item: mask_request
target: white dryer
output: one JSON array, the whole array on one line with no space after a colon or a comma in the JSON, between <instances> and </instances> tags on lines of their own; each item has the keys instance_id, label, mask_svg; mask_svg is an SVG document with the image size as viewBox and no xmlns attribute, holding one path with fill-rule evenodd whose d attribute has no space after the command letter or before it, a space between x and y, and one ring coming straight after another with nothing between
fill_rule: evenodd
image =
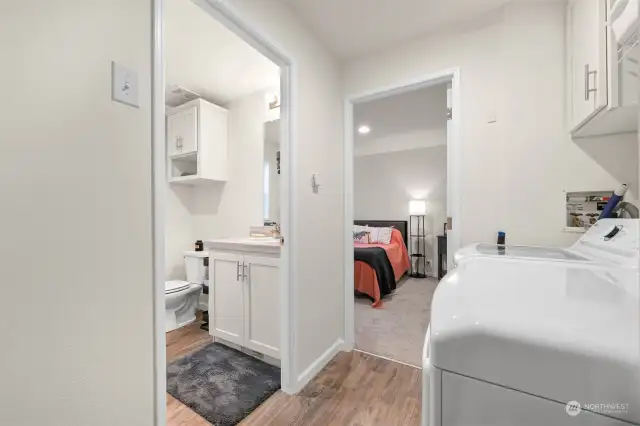
<instances>
[{"instance_id":1,"label":"white dryer","mask_svg":"<svg viewBox=\"0 0 640 426\"><path fill-rule=\"evenodd\" d=\"M523 260L493 256L476 256L463 262L440 282L433 299L430 325L425 340L423 359L423 426L570 426L626 426L640 422L640 322L637 269L570 262Z\"/></svg>"},{"instance_id":2,"label":"white dryer","mask_svg":"<svg viewBox=\"0 0 640 426\"><path fill-rule=\"evenodd\" d=\"M454 254L454 267L464 261L476 257L488 256L526 260L537 260L555 262L574 262L580 264L601 264L637 268L640 261L639 250L640 221L636 219L604 219L597 222L572 246L568 248L561 248L509 245L502 246L494 244L473 244L462 248Z\"/></svg>"}]
</instances>

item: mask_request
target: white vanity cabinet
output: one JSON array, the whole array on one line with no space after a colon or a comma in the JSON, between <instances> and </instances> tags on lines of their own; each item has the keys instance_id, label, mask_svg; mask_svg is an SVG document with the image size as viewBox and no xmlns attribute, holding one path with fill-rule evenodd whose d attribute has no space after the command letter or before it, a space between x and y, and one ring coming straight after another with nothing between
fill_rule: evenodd
<instances>
[{"instance_id":1,"label":"white vanity cabinet","mask_svg":"<svg viewBox=\"0 0 640 426\"><path fill-rule=\"evenodd\" d=\"M168 111L166 125L168 168L168 178L170 183L193 185L217 181L226 181L228 162L227 120L228 110L201 99L197 99Z\"/></svg>"},{"instance_id":2,"label":"white vanity cabinet","mask_svg":"<svg viewBox=\"0 0 640 426\"><path fill-rule=\"evenodd\" d=\"M210 252L209 271L209 310L210 334L215 338L219 338L259 353L280 359L280 289L279 254L243 252L215 249Z\"/></svg>"},{"instance_id":3,"label":"white vanity cabinet","mask_svg":"<svg viewBox=\"0 0 640 426\"><path fill-rule=\"evenodd\" d=\"M567 45L569 101L570 132L575 137L583 137L637 131L638 125L638 107L637 98L629 98L625 93L637 93L637 52L632 52L623 60L619 60L619 47L607 23L609 12L614 0L569 0L567 18Z\"/></svg>"}]
</instances>

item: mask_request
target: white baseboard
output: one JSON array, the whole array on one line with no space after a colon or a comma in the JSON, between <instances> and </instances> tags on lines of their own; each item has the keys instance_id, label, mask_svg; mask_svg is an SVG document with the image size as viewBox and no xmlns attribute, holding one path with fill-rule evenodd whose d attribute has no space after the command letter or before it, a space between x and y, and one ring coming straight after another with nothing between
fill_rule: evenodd
<instances>
[{"instance_id":1,"label":"white baseboard","mask_svg":"<svg viewBox=\"0 0 640 426\"><path fill-rule=\"evenodd\" d=\"M355 349L355 345L353 342L350 344L345 341L342 342L341 351L346 352L351 352Z\"/></svg>"},{"instance_id":2,"label":"white baseboard","mask_svg":"<svg viewBox=\"0 0 640 426\"><path fill-rule=\"evenodd\" d=\"M327 364L339 353L343 350L344 344L343 339L338 339L302 373L298 377L293 392L297 394L299 392L318 374L322 371Z\"/></svg>"}]
</instances>

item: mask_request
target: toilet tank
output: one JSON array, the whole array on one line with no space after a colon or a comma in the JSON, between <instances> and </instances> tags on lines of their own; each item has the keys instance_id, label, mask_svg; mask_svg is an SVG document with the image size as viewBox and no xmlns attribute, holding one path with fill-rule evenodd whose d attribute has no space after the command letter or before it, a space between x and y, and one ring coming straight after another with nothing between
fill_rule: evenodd
<instances>
[{"instance_id":1,"label":"toilet tank","mask_svg":"<svg viewBox=\"0 0 640 426\"><path fill-rule=\"evenodd\" d=\"M208 252L200 251L199 252L193 251L188 251L184 253L186 276L186 280L191 283L198 284L204 284L206 273L205 259L208 258Z\"/></svg>"}]
</instances>

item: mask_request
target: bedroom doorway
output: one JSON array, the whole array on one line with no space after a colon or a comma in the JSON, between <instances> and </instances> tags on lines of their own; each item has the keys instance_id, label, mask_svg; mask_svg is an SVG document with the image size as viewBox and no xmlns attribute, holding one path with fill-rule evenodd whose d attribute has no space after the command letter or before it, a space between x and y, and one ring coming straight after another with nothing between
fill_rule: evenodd
<instances>
[{"instance_id":1,"label":"bedroom doorway","mask_svg":"<svg viewBox=\"0 0 640 426\"><path fill-rule=\"evenodd\" d=\"M346 102L345 173L345 251L346 255L345 292L345 342L347 350L354 349L417 367L421 365L422 347L429 322L431 301L439 280L445 274L452 255L459 248L460 234L455 227L459 206L458 173L459 145L457 108L459 96L458 70L453 70L406 84L349 97Z\"/></svg>"}]
</instances>

